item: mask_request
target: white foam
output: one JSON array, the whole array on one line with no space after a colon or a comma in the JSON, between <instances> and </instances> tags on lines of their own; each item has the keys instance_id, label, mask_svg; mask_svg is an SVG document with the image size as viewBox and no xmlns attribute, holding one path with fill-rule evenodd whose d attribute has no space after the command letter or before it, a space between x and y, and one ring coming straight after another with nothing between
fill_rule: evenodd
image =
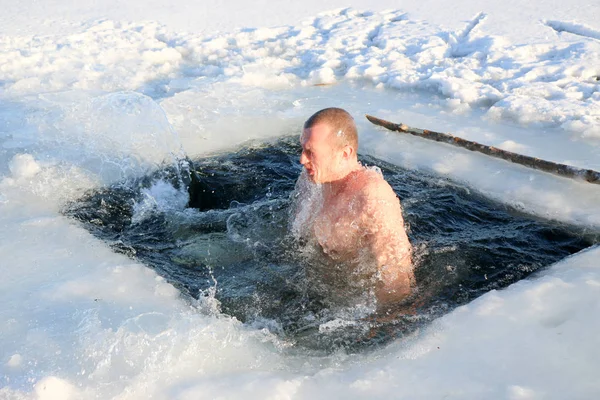
<instances>
[{"instance_id":1,"label":"white foam","mask_svg":"<svg viewBox=\"0 0 600 400\"><path fill-rule=\"evenodd\" d=\"M151 187L141 190L142 199L134 204L134 211L132 217L132 223L136 224L139 223L156 211L160 212L177 211L183 211L186 206L189 199L187 191L177 189L170 183L163 180L159 180L151 185Z\"/></svg>"},{"instance_id":2,"label":"white foam","mask_svg":"<svg viewBox=\"0 0 600 400\"><path fill-rule=\"evenodd\" d=\"M50 376L41 380L34 385L36 395L38 400L45 400L62 399L67 400L79 398L79 396L75 387L67 381L54 376Z\"/></svg>"},{"instance_id":3,"label":"white foam","mask_svg":"<svg viewBox=\"0 0 600 400\"><path fill-rule=\"evenodd\" d=\"M40 165L37 163L31 154L16 154L9 163L9 168L12 174L13 178L18 179L24 179L31 178L37 174L41 169Z\"/></svg>"},{"instance_id":4,"label":"white foam","mask_svg":"<svg viewBox=\"0 0 600 400\"><path fill-rule=\"evenodd\" d=\"M23 359L23 357L19 354L13 354L9 359L6 364L7 366L12 368L16 368L22 365Z\"/></svg>"}]
</instances>

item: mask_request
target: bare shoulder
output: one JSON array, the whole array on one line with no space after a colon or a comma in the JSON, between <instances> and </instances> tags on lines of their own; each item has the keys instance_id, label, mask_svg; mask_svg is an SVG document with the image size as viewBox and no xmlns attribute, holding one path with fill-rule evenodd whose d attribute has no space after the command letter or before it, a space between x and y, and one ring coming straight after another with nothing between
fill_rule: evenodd
<instances>
[{"instance_id":1,"label":"bare shoulder","mask_svg":"<svg viewBox=\"0 0 600 400\"><path fill-rule=\"evenodd\" d=\"M364 200L368 202L392 202L393 204L397 204L398 200L394 191L378 169L366 168L361 171L358 184L359 183L360 186L357 191Z\"/></svg>"}]
</instances>

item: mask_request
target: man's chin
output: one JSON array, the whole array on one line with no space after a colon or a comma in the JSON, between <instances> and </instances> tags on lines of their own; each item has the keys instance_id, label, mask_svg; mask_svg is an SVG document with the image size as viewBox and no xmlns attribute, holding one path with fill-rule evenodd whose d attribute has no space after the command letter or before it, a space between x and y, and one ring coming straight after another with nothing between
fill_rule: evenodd
<instances>
[{"instance_id":1,"label":"man's chin","mask_svg":"<svg viewBox=\"0 0 600 400\"><path fill-rule=\"evenodd\" d=\"M314 175L308 175L309 181L315 184L320 184L324 183L323 181Z\"/></svg>"},{"instance_id":2,"label":"man's chin","mask_svg":"<svg viewBox=\"0 0 600 400\"><path fill-rule=\"evenodd\" d=\"M317 173L313 170L309 170L305 168L303 172L307 179L312 183L316 184L320 184L325 183L323 179L322 180L322 175L317 175Z\"/></svg>"},{"instance_id":3,"label":"man's chin","mask_svg":"<svg viewBox=\"0 0 600 400\"><path fill-rule=\"evenodd\" d=\"M311 181L313 183L318 183L316 178L314 172L310 172L307 170L305 170L305 174L309 181Z\"/></svg>"}]
</instances>

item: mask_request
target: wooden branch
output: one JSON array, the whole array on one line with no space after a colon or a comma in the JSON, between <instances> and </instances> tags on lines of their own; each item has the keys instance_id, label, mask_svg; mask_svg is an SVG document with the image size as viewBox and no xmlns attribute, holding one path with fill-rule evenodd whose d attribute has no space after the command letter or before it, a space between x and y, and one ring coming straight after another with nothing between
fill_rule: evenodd
<instances>
[{"instance_id":1,"label":"wooden branch","mask_svg":"<svg viewBox=\"0 0 600 400\"><path fill-rule=\"evenodd\" d=\"M483 145L479 143L467 140L448 134L415 128L411 128L404 124L397 124L368 115L365 116L371 123L388 129L394 131L406 133L427 139L449 144L467 149L505 160L531 168L561 176L576 179L582 179L590 183L600 184L600 172L589 169L583 169L563 164L556 163L540 159L503 150L495 147Z\"/></svg>"}]
</instances>

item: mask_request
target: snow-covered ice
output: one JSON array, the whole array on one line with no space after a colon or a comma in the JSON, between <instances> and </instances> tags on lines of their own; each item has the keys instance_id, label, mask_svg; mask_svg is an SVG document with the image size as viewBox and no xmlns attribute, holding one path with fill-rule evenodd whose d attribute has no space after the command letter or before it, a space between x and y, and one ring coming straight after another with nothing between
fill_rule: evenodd
<instances>
[{"instance_id":1,"label":"snow-covered ice","mask_svg":"<svg viewBox=\"0 0 600 400\"><path fill-rule=\"evenodd\" d=\"M423 128L447 132L493 146L583 168L600 169L600 8L585 1L566 2L539 0L525 4L513 0L489 2L424 0L411 5L385 0L375 6L365 1L250 3L227 1L211 7L184 2L81 2L76 6L61 0L4 4L0 22L0 247L2 279L0 287L0 399L162 398L323 398L590 399L599 397L600 347L600 247L589 249L505 289L487 294L382 349L364 354L318 355L285 351L287 345L268 331L244 325L218 312L212 303L191 306L155 272L117 253L60 213L61 206L88 189L143 175L184 155L195 156L233 147L247 140L296 133L305 118L321 107L346 107L359 121L362 151L404 167L431 172L462 182L484 195L538 216L600 230L600 186L559 178L458 149L380 130L362 119L365 113ZM160 187L146 193L147 201L184 207L176 192Z\"/></svg>"}]
</instances>

